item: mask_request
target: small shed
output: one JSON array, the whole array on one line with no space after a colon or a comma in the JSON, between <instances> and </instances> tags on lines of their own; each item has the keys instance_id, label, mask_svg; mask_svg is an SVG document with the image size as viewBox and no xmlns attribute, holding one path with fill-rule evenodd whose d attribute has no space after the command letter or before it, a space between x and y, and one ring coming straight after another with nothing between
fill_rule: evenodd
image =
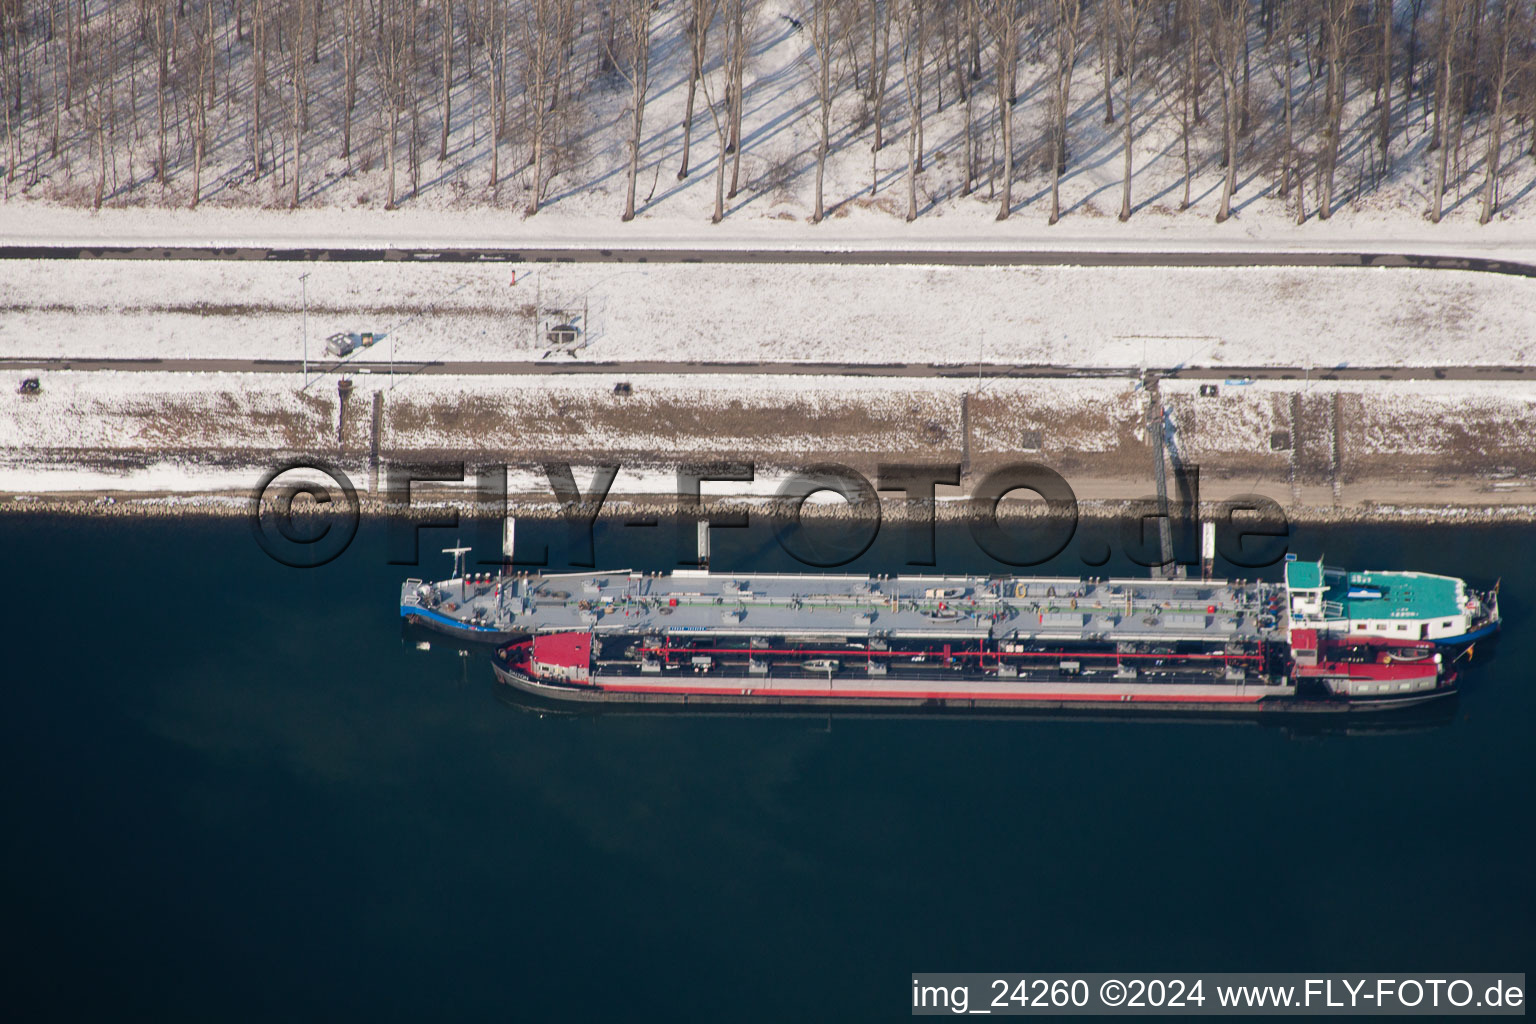
<instances>
[{"instance_id":1,"label":"small shed","mask_svg":"<svg viewBox=\"0 0 1536 1024\"><path fill-rule=\"evenodd\" d=\"M573 323L561 323L548 329L546 336L548 343L555 346L570 346L576 344L580 336L580 328Z\"/></svg>"}]
</instances>

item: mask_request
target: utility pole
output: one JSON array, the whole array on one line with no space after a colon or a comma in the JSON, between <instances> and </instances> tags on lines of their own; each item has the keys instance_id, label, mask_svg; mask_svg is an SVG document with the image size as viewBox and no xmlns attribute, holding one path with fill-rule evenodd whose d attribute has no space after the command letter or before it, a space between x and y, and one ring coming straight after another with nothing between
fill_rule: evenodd
<instances>
[{"instance_id":1,"label":"utility pole","mask_svg":"<svg viewBox=\"0 0 1536 1024\"><path fill-rule=\"evenodd\" d=\"M307 387L308 382L307 349L307 279L309 272L299 275L301 286L303 348L303 370L304 386Z\"/></svg>"},{"instance_id":2,"label":"utility pole","mask_svg":"<svg viewBox=\"0 0 1536 1024\"><path fill-rule=\"evenodd\" d=\"M1147 374L1144 378L1148 395L1147 428L1153 442L1154 470L1157 498L1157 513L1159 521L1159 546L1161 563L1156 571L1165 578L1174 578L1178 575L1174 562L1172 534L1167 492L1165 460L1165 419L1157 375Z\"/></svg>"}]
</instances>

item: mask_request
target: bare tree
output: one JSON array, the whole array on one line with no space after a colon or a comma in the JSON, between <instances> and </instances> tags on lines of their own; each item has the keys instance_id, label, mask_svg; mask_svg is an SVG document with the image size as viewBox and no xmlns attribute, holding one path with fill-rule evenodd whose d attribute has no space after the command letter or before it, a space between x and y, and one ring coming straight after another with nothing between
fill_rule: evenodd
<instances>
[{"instance_id":1,"label":"bare tree","mask_svg":"<svg viewBox=\"0 0 1536 1024\"><path fill-rule=\"evenodd\" d=\"M526 0L516 35L525 109L531 144L529 164L532 170L531 196L528 207L529 213L536 213L542 201L546 180L547 161L557 127L559 84L569 61L568 37L573 28L575 13L573 0Z\"/></svg>"},{"instance_id":2,"label":"bare tree","mask_svg":"<svg viewBox=\"0 0 1536 1024\"><path fill-rule=\"evenodd\" d=\"M745 69L748 53L747 38L755 16L757 0L725 0L724 12L731 25L726 37L732 44L729 53L728 115L730 124L730 138L726 149L732 156L731 182L728 197L733 198L739 193L741 157L743 146L742 130L745 96Z\"/></svg>"},{"instance_id":3,"label":"bare tree","mask_svg":"<svg viewBox=\"0 0 1536 1024\"><path fill-rule=\"evenodd\" d=\"M287 11L286 38L289 47L292 109L291 114L291 177L290 208L298 208L301 191L301 147L304 118L303 109L306 87L305 34L308 13L305 0L289 0Z\"/></svg>"},{"instance_id":4,"label":"bare tree","mask_svg":"<svg viewBox=\"0 0 1536 1024\"><path fill-rule=\"evenodd\" d=\"M1051 145L1048 159L1051 179L1050 194L1051 207L1048 222L1053 225L1060 220L1060 175L1065 172L1068 158L1067 127L1070 110L1070 90L1072 77L1082 46L1081 26L1082 0L1053 0L1052 51L1052 88Z\"/></svg>"},{"instance_id":5,"label":"bare tree","mask_svg":"<svg viewBox=\"0 0 1536 1024\"><path fill-rule=\"evenodd\" d=\"M447 160L452 117L453 47L455 28L453 0L440 0L441 64L441 97L442 115L438 156L439 162Z\"/></svg>"},{"instance_id":6,"label":"bare tree","mask_svg":"<svg viewBox=\"0 0 1536 1024\"><path fill-rule=\"evenodd\" d=\"M1380 27L1380 46L1377 65L1378 119L1377 143L1381 149L1384 173L1389 165L1392 121L1392 67L1394 51L1393 0L1376 0L1376 14Z\"/></svg>"},{"instance_id":7,"label":"bare tree","mask_svg":"<svg viewBox=\"0 0 1536 1024\"><path fill-rule=\"evenodd\" d=\"M480 43L483 51L486 88L485 111L489 153L489 184L494 192L500 182L499 161L505 92L506 42L506 19L501 0L484 0L480 18L470 24L469 29L472 33L477 21L481 27Z\"/></svg>"},{"instance_id":8,"label":"bare tree","mask_svg":"<svg viewBox=\"0 0 1536 1024\"><path fill-rule=\"evenodd\" d=\"M627 59L612 58L614 65L631 87L631 128L629 140L629 156L626 179L626 199L621 221L631 221L635 214L635 195L645 107L649 83L652 40L651 21L652 0L619 0L617 16L623 28Z\"/></svg>"},{"instance_id":9,"label":"bare tree","mask_svg":"<svg viewBox=\"0 0 1536 1024\"><path fill-rule=\"evenodd\" d=\"M253 175L259 177L263 169L261 136L262 120L262 99L266 88L268 29L269 12L266 0L253 0L254 5L252 25L250 137Z\"/></svg>"},{"instance_id":10,"label":"bare tree","mask_svg":"<svg viewBox=\"0 0 1536 1024\"><path fill-rule=\"evenodd\" d=\"M1230 218L1232 198L1236 187L1238 120L1238 79L1247 36L1247 16L1248 0L1211 0L1209 15L1206 24L1210 42L1210 50L1216 64L1222 92L1223 134L1222 166L1225 170L1221 197L1215 219L1219 224Z\"/></svg>"},{"instance_id":11,"label":"bare tree","mask_svg":"<svg viewBox=\"0 0 1536 1024\"><path fill-rule=\"evenodd\" d=\"M357 14L359 0L343 0L343 25L342 38L344 71L342 156L347 162L350 170L353 113L356 105L358 53L357 40L359 29Z\"/></svg>"},{"instance_id":12,"label":"bare tree","mask_svg":"<svg viewBox=\"0 0 1536 1024\"><path fill-rule=\"evenodd\" d=\"M922 81L926 59L927 26L924 15L924 0L903 0L899 9L901 23L903 87L907 102L908 131L907 192L907 210L906 219L910 222L917 218L917 195L916 176L920 172L922 108Z\"/></svg>"},{"instance_id":13,"label":"bare tree","mask_svg":"<svg viewBox=\"0 0 1536 1024\"><path fill-rule=\"evenodd\" d=\"M163 187L167 181L167 157L166 146L167 124L166 111L167 99L170 92L169 67L170 40L167 25L166 0L154 0L155 57L156 63L156 108L157 134L156 179ZM20 77L18 72L18 102L20 98L19 92Z\"/></svg>"},{"instance_id":14,"label":"bare tree","mask_svg":"<svg viewBox=\"0 0 1536 1024\"><path fill-rule=\"evenodd\" d=\"M420 93L421 77L418 72L421 51L420 38L420 26L423 7L417 0L404 0L404 24L405 43L401 55L404 66L401 75L404 92L405 105L409 118L409 126L407 152L412 194L418 193L421 186L421 170L420 147L422 136L420 129Z\"/></svg>"},{"instance_id":15,"label":"bare tree","mask_svg":"<svg viewBox=\"0 0 1536 1024\"><path fill-rule=\"evenodd\" d=\"M1516 15L1516 0L1499 0L1500 8L1499 27L1493 44L1497 53L1496 66L1492 81L1492 87L1494 102L1488 134L1482 204L1479 223L1486 224L1492 219L1497 203L1497 184L1500 164L1505 95L1509 84L1511 48L1514 44L1517 26L1524 27ZM1528 29L1523 35L1530 38Z\"/></svg>"},{"instance_id":16,"label":"bare tree","mask_svg":"<svg viewBox=\"0 0 1536 1024\"><path fill-rule=\"evenodd\" d=\"M1441 0L1437 47L1436 95L1435 104L1435 136L1430 148L1437 153L1434 185L1430 215L1432 222L1438 223L1442 218L1448 156L1447 122L1453 107L1460 108L1455 102L1453 94L1456 52L1461 23L1466 11L1466 0Z\"/></svg>"},{"instance_id":17,"label":"bare tree","mask_svg":"<svg viewBox=\"0 0 1536 1024\"><path fill-rule=\"evenodd\" d=\"M872 67L870 78L870 100L873 104L873 137L871 147L871 198L876 194L878 187L878 155L884 144L884 100L887 87L890 58L893 12L890 7L895 0L869 0L871 57Z\"/></svg>"},{"instance_id":18,"label":"bare tree","mask_svg":"<svg viewBox=\"0 0 1536 1024\"><path fill-rule=\"evenodd\" d=\"M715 34L720 46L720 59L714 68L705 67L700 77L700 85L719 145L715 179L716 185L712 223L719 223L724 218L725 172L731 139L732 118L733 61L737 46L733 35L741 29L742 19L733 15L732 8L743 0L724 0L725 10L721 31Z\"/></svg>"},{"instance_id":19,"label":"bare tree","mask_svg":"<svg viewBox=\"0 0 1536 1024\"><path fill-rule=\"evenodd\" d=\"M195 209L201 198L202 169L205 157L208 129L209 84L212 78L216 55L213 16L213 0L202 0L202 17L194 16L188 25L187 47L194 76L190 90L195 121L194 132L193 182L190 206Z\"/></svg>"},{"instance_id":20,"label":"bare tree","mask_svg":"<svg viewBox=\"0 0 1536 1024\"><path fill-rule=\"evenodd\" d=\"M687 80L685 110L683 118L683 148L681 165L677 175L677 180L685 180L689 172L690 149L695 107L696 93L701 81L708 52L707 45L709 28L717 13L719 0L688 0L688 17L685 27L685 35L690 55L690 72Z\"/></svg>"},{"instance_id":21,"label":"bare tree","mask_svg":"<svg viewBox=\"0 0 1536 1024\"><path fill-rule=\"evenodd\" d=\"M952 40L954 48L954 71L957 85L964 107L964 125L962 137L964 146L964 180L959 194L966 197L971 193L976 177L975 100L981 70L974 62L979 36L979 0L955 0L946 5L947 11L954 13L956 23ZM1073 0L1080 5L1081 0Z\"/></svg>"},{"instance_id":22,"label":"bare tree","mask_svg":"<svg viewBox=\"0 0 1536 1024\"><path fill-rule=\"evenodd\" d=\"M1119 218L1122 222L1131 218L1133 120L1134 116L1134 89L1137 77L1137 43L1148 0L1113 0L1117 44L1125 54L1125 69L1122 77L1124 90L1122 103L1124 172L1122 187L1122 202Z\"/></svg>"},{"instance_id":23,"label":"bare tree","mask_svg":"<svg viewBox=\"0 0 1536 1024\"><path fill-rule=\"evenodd\" d=\"M1296 188L1296 224L1302 224L1306 221L1305 180L1295 126L1294 76L1293 44L1295 33L1293 4L1281 4L1283 10L1284 72L1283 76L1285 151L1286 166L1294 177ZM1283 173L1282 195L1288 178Z\"/></svg>"},{"instance_id":24,"label":"bare tree","mask_svg":"<svg viewBox=\"0 0 1536 1024\"><path fill-rule=\"evenodd\" d=\"M1355 14L1354 0L1320 0L1319 16L1323 33L1327 67L1326 118L1323 157L1323 173L1318 200L1318 218L1325 220L1332 215L1336 172L1342 132L1342 116L1347 97L1347 78L1345 62L1350 46Z\"/></svg>"},{"instance_id":25,"label":"bare tree","mask_svg":"<svg viewBox=\"0 0 1536 1024\"><path fill-rule=\"evenodd\" d=\"M408 62L406 54L409 44L406 6L411 0L374 0L373 12L376 24L373 52L373 70L378 86L379 110L387 170L387 194L386 209L395 209L397 197L397 144L399 124L404 108Z\"/></svg>"},{"instance_id":26,"label":"bare tree","mask_svg":"<svg viewBox=\"0 0 1536 1024\"><path fill-rule=\"evenodd\" d=\"M1183 194L1179 210L1187 210L1191 204L1193 165L1191 138L1198 116L1200 14L1202 6L1200 0L1180 0L1184 22L1183 37L1185 50L1178 92L1178 109L1183 169Z\"/></svg>"},{"instance_id":27,"label":"bare tree","mask_svg":"<svg viewBox=\"0 0 1536 1024\"><path fill-rule=\"evenodd\" d=\"M1017 0L984 0L982 14L993 40L995 57L994 82L1003 153L1002 194L996 220L1006 220L1011 214L1014 170L1012 97L1017 68L1019 32L1023 13Z\"/></svg>"},{"instance_id":28,"label":"bare tree","mask_svg":"<svg viewBox=\"0 0 1536 1024\"><path fill-rule=\"evenodd\" d=\"M21 136L26 112L23 99L22 38L25 20L25 11L21 0L0 0L0 60L9 52L10 57L0 69L0 107L5 113L6 147L3 159L7 198L21 161ZM162 127L160 137L163 150L164 131ZM162 113L161 126L165 122Z\"/></svg>"},{"instance_id":29,"label":"bare tree","mask_svg":"<svg viewBox=\"0 0 1536 1024\"><path fill-rule=\"evenodd\" d=\"M831 112L834 95L833 60L834 29L833 18L834 0L809 0L809 9L806 13L811 26L811 42L815 58L814 79L818 102L818 138L812 223L820 223L824 216L824 183L826 163L830 148L830 128Z\"/></svg>"},{"instance_id":30,"label":"bare tree","mask_svg":"<svg viewBox=\"0 0 1536 1024\"><path fill-rule=\"evenodd\" d=\"M1107 126L1113 125L1115 120L1113 90L1114 66L1112 60L1116 53L1115 37L1116 33L1116 0L1099 0L1098 9L1099 52L1102 74L1102 92L1105 111L1103 123Z\"/></svg>"},{"instance_id":31,"label":"bare tree","mask_svg":"<svg viewBox=\"0 0 1536 1024\"><path fill-rule=\"evenodd\" d=\"M97 158L97 174L92 196L92 207L97 210L103 204L107 185L110 135L114 125L116 97L115 89L118 70L117 57L119 51L115 34L117 9L109 7L104 17L98 18L96 26L87 35L82 15L81 32L81 72L86 120L94 140ZM112 161L115 168L115 148L112 153Z\"/></svg>"}]
</instances>

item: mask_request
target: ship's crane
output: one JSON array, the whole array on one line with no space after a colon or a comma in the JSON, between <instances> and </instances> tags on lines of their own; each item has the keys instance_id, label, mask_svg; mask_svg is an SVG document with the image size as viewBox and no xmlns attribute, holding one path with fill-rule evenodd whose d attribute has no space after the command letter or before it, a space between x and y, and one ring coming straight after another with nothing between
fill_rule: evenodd
<instances>
[{"instance_id":1,"label":"ship's crane","mask_svg":"<svg viewBox=\"0 0 1536 1024\"><path fill-rule=\"evenodd\" d=\"M463 579L464 556L473 549L468 546L457 546L455 547L442 549L443 554L444 553L453 555L454 561L453 578Z\"/></svg>"}]
</instances>

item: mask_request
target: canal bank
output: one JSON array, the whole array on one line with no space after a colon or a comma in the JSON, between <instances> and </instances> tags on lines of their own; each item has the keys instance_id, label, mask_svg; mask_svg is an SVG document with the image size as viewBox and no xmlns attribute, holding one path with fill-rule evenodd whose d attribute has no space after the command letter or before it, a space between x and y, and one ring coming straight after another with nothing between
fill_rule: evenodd
<instances>
[{"instance_id":1,"label":"canal bank","mask_svg":"<svg viewBox=\"0 0 1536 1024\"><path fill-rule=\"evenodd\" d=\"M1028 461L1060 474L1084 506L1108 509L1152 494L1159 431L1171 482L1199 478L1199 496L1208 502L1256 492L1284 507L1293 518L1318 520L1466 518L1530 519L1536 498L1536 390L1523 381L1194 380L1176 379L885 378L864 376L660 375L621 380L604 377L359 377L300 387L277 375L146 373L50 373L36 394L0 394L0 508L37 503L62 511L154 514L164 507L218 513L254 493L268 473L296 462L320 462L343 471L368 508L379 509L394 466L430 464L449 474L462 463L466 480L487 467L506 467L505 493L520 515L557 514L547 466L568 463L581 494L589 494L595 466L616 466L608 501L672 512L679 467L694 464L751 466L751 478L711 482L702 489L711 498L771 499L785 479L814 465L837 464L876 484L893 464L949 467L934 492L949 515L964 515L962 498L997 471ZM473 488L417 486L421 500L470 500Z\"/></svg>"}]
</instances>

